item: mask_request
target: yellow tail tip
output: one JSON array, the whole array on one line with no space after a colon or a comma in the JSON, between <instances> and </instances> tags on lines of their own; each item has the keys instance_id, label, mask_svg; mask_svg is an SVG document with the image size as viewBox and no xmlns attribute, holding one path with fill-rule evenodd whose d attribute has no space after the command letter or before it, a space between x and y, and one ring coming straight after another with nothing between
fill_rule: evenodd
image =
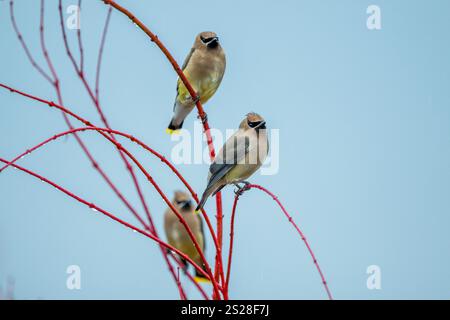
<instances>
[{"instance_id":1,"label":"yellow tail tip","mask_svg":"<svg viewBox=\"0 0 450 320\"><path fill-rule=\"evenodd\" d=\"M170 135L174 134L178 134L180 133L180 129L172 130L174 129L166 128L166 133Z\"/></svg>"},{"instance_id":2,"label":"yellow tail tip","mask_svg":"<svg viewBox=\"0 0 450 320\"><path fill-rule=\"evenodd\" d=\"M194 279L195 282L198 283L202 283L211 284L211 281L208 279L203 277L197 276L195 276Z\"/></svg>"}]
</instances>

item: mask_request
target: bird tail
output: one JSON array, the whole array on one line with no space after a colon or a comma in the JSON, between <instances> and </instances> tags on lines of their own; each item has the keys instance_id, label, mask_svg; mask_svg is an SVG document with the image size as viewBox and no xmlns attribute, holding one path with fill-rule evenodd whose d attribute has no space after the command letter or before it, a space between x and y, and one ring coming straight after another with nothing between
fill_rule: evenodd
<instances>
[{"instance_id":1,"label":"bird tail","mask_svg":"<svg viewBox=\"0 0 450 320\"><path fill-rule=\"evenodd\" d=\"M168 126L166 130L167 133L171 135L172 134L176 134L182 128L183 124L184 121L183 121L179 124L178 125L174 124L174 120L172 119Z\"/></svg>"},{"instance_id":2,"label":"bird tail","mask_svg":"<svg viewBox=\"0 0 450 320\"><path fill-rule=\"evenodd\" d=\"M203 208L208 198L212 191L207 188L203 194L201 199L198 205L195 210L196 213L199 213Z\"/></svg>"},{"instance_id":3,"label":"bird tail","mask_svg":"<svg viewBox=\"0 0 450 320\"><path fill-rule=\"evenodd\" d=\"M195 274L194 281L198 283L205 283L209 284L211 283L210 279L207 278L201 273L197 270L195 270ZM203 265L203 269L205 272L207 271L205 267Z\"/></svg>"},{"instance_id":4,"label":"bird tail","mask_svg":"<svg viewBox=\"0 0 450 320\"><path fill-rule=\"evenodd\" d=\"M204 192L200 201L198 205L195 210L196 213L199 213L203 208L209 196L214 196L225 187L225 184L221 185L220 185L217 187L209 185L208 186Z\"/></svg>"}]
</instances>

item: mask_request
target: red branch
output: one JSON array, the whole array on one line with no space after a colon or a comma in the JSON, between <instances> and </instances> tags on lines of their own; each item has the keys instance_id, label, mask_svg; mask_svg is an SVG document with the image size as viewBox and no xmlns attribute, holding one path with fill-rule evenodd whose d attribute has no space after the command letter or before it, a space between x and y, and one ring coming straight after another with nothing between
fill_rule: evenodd
<instances>
[{"instance_id":1,"label":"red branch","mask_svg":"<svg viewBox=\"0 0 450 320\"><path fill-rule=\"evenodd\" d=\"M94 126L91 122L78 115L66 108L55 103L24 92L11 87L4 84L0 83L0 87L8 90L13 93L16 93L25 97L31 99L59 110L76 119L88 127L94 128L107 139L112 140L102 132L107 132L122 136L135 143L161 160L161 162L168 166L171 171L175 174L190 192L197 204L199 203L199 199L192 187L171 162L167 160L167 158L145 144L145 143L133 136L116 130L99 128ZM205 211L203 209L202 213L207 223L215 244L217 247L217 238L216 238L209 219ZM34 147L29 149L17 156L11 161L12 163L24 156L30 153ZM0 168L0 172L5 169L8 165ZM45 144L44 141L37 146ZM53 137L47 140L52 140Z\"/></svg>"},{"instance_id":2,"label":"red branch","mask_svg":"<svg viewBox=\"0 0 450 320\"><path fill-rule=\"evenodd\" d=\"M19 159L23 156L60 137L69 134L75 134L80 131L93 130L100 132L107 139L117 147L120 151L124 153L133 161L152 184L167 204L174 212L185 227L201 257L206 267L209 268L208 264L191 230L182 216L170 202L153 179L138 161L134 157L133 155L114 139L112 139L112 134L122 135L149 151L153 154L157 154L164 163L169 164L171 169L175 172L178 177L182 175L163 157L147 146L136 138L130 135L122 133L118 131L105 128L99 128L95 127L88 121L77 115L65 108L54 103L19 91L3 84L0 84L0 87L6 88L12 92L17 93L29 98L46 104L62 111L74 117L89 127L85 127L76 129L72 129L63 133L54 136L29 149L8 163L2 170L10 164ZM217 245L217 240L215 240L214 234L208 218L205 212L203 210L203 214L207 222L216 245ZM211 281L217 292L218 285L216 281ZM192 190L192 189L184 178L182 181L187 185L188 189ZM111 135L107 135L102 132L109 132ZM197 201L198 203L198 197L195 196Z\"/></svg>"},{"instance_id":3,"label":"red branch","mask_svg":"<svg viewBox=\"0 0 450 320\"><path fill-rule=\"evenodd\" d=\"M111 0L101 0L107 5L109 5L125 15L137 26L150 37L151 41L155 43L163 53L169 61L183 83L189 92L193 101L197 101L196 104L199 117L202 121L205 134L209 150L211 162L215 157L215 152L209 125L207 119L206 114L198 97L197 94L191 85L176 61L168 50L155 34L128 10ZM217 231L219 246L222 247L222 236L223 222L222 224L223 216L222 209L221 192L217 192L216 197L217 217ZM224 279L223 268L223 264L221 256L216 255L216 280L219 276L219 273L222 279Z\"/></svg>"},{"instance_id":4,"label":"red branch","mask_svg":"<svg viewBox=\"0 0 450 320\"><path fill-rule=\"evenodd\" d=\"M84 51L82 43L81 32L81 28L79 25L77 31L77 36L79 49L80 57L80 71L83 72L84 68ZM82 1L80 0L78 2L78 7L80 11L79 14L78 18L79 20L80 19L81 13L81 7ZM78 24L79 23L81 22L78 20Z\"/></svg>"},{"instance_id":5,"label":"red branch","mask_svg":"<svg viewBox=\"0 0 450 320\"><path fill-rule=\"evenodd\" d=\"M214 279L208 263L198 242L189 226L182 215L178 211L162 191L159 186L148 172L132 154L119 143L114 139L110 138L107 134L103 136L106 138L112 143L122 152L132 160L146 177L147 179L154 187L166 203L177 216L179 220L183 225L186 229L205 266L208 271L209 276L217 295L218 293L218 284ZM75 134L76 132L92 130L95 131L104 131L114 133L114 131L110 129L99 128L93 127L84 127L82 128L72 129L62 133L56 135L48 139L34 147L28 150L28 154L51 141L59 138L66 135L71 134ZM7 166L11 165L13 161L8 161ZM160 238L153 231L152 233L154 236Z\"/></svg>"},{"instance_id":6,"label":"red branch","mask_svg":"<svg viewBox=\"0 0 450 320\"><path fill-rule=\"evenodd\" d=\"M144 227L157 235L155 227L136 178L133 173L132 168L127 162L125 158L119 150L119 152L122 158L125 162L128 170L130 172L147 216L150 226L144 223L139 215L115 186L106 174L102 170L80 138L74 133L75 138L91 162L93 166L100 174L111 188L133 214L141 223ZM40 40L42 51L53 78L48 77L57 94L59 104L63 104L62 96L60 88L60 83L55 69L52 63L45 45L44 28L44 0L41 0L40 21ZM19 31L15 22L13 8L13 1L10 1L10 13L14 28L24 49L26 49L27 55L34 67L39 71L43 69L37 65L29 52L25 43ZM79 28L77 34L80 53L80 69L78 73L92 99L92 91L84 78L83 71L84 55L81 38L81 32ZM61 0L59 4L59 9L61 21L61 27L63 31L65 45L69 56L74 64L75 69L77 69L75 61L71 54L66 41L64 25L62 17ZM108 15L103 34L99 55L98 63L101 63L102 52L104 44L104 40L109 23L109 17ZM174 279L176 282L176 276L175 271L169 261L165 251L161 246L161 251L165 260ZM106 119L101 111L100 107L97 100L93 99L103 121L107 124ZM69 119L67 117L67 113L62 113L68 128L73 129ZM98 64L97 69L96 84L98 84L100 67ZM79 0L79 8L81 5L81 0ZM180 288L181 292L184 289Z\"/></svg>"},{"instance_id":7,"label":"red branch","mask_svg":"<svg viewBox=\"0 0 450 320\"><path fill-rule=\"evenodd\" d=\"M106 37L109 26L110 19L112 11L112 8L109 8L108 11L106 20L102 35L98 56L96 73L95 90L95 98L99 103L99 92L100 72L101 66L103 53L105 44Z\"/></svg>"},{"instance_id":8,"label":"red branch","mask_svg":"<svg viewBox=\"0 0 450 320\"><path fill-rule=\"evenodd\" d=\"M294 227L304 243L313 261L320 276L321 280L326 292L329 299L332 300L332 295L315 255L309 243L304 234L287 211L276 195L262 186L253 184L246 185L246 190L254 188L262 191L271 197L278 205L288 220ZM233 250L234 226L235 213L238 200L239 200L239 194L236 194L234 202L232 212L231 224L230 239L230 244L228 260L227 273L226 287L228 286L231 267L232 256Z\"/></svg>"},{"instance_id":9,"label":"red branch","mask_svg":"<svg viewBox=\"0 0 450 320\"><path fill-rule=\"evenodd\" d=\"M209 298L205 291L204 290L194 279L192 275L191 275L187 272L185 272L185 274L188 278L196 287L199 291L205 300L209 300ZM180 268L184 269L185 267L182 262L173 255L171 254L168 256L171 257L175 262L178 266Z\"/></svg>"},{"instance_id":10,"label":"red branch","mask_svg":"<svg viewBox=\"0 0 450 320\"><path fill-rule=\"evenodd\" d=\"M182 289L182 286L180 280L180 268L179 266L177 267L176 282L179 289L179 292L181 300L187 300L187 298L185 294Z\"/></svg>"},{"instance_id":11,"label":"red branch","mask_svg":"<svg viewBox=\"0 0 450 320\"><path fill-rule=\"evenodd\" d=\"M73 65L74 69L85 88L89 96L94 104L103 124L108 128L110 128L109 124L104 113L103 112L101 107L86 79L81 64L79 68L73 56L69 47L65 30L64 26L64 22L62 10L62 0L59 0L58 10L59 10L60 21L60 25L63 37L63 40L66 50L68 56ZM133 171L133 168L128 162L122 153L119 150L119 153L124 163L126 168L129 172L138 195L150 225L152 232L156 232L156 230L149 210L142 192L138 181ZM79 43L80 47L80 60L83 61L83 53L81 41L81 34L79 29L77 34L78 34ZM101 54L99 62L101 63ZM105 27L109 26L105 23ZM110 136L114 139L114 135ZM175 273L174 276L175 279Z\"/></svg>"},{"instance_id":12,"label":"red branch","mask_svg":"<svg viewBox=\"0 0 450 320\"><path fill-rule=\"evenodd\" d=\"M28 59L32 65L45 79L51 83L53 82L53 81L49 75L38 65L33 57L30 52L27 45L26 44L23 39L23 37L19 29L18 28L13 11L13 0L11 0L10 3L10 15L13 28L15 32L18 37L19 41L25 52Z\"/></svg>"},{"instance_id":13,"label":"red branch","mask_svg":"<svg viewBox=\"0 0 450 320\"><path fill-rule=\"evenodd\" d=\"M216 294L218 295L219 286L213 277L208 263L192 231L183 217L173 205L162 191L158 185L143 166L139 162L132 154L119 143L108 135L101 134L112 143L122 152L134 162L145 176L147 179L154 187L166 203L177 216L180 221L186 229L204 264L208 272ZM31 148L11 161L5 163L7 165L0 169L0 171L11 165L16 161L25 155L28 154L50 142L66 135L89 130L94 131L112 133L125 136L133 141L138 143L142 146L144 144L135 138L117 131L105 128L89 127L81 127L83 128L72 129L51 137ZM173 272L173 270L169 262L169 269ZM152 232L157 238L157 235Z\"/></svg>"},{"instance_id":14,"label":"red branch","mask_svg":"<svg viewBox=\"0 0 450 320\"><path fill-rule=\"evenodd\" d=\"M113 134L122 136L135 143L161 160L161 162L168 166L171 171L175 174L190 192L197 204L199 203L199 199L192 187L171 162L165 157L153 149L137 138L131 135L115 130L95 127L91 122L85 119L66 108L55 103L26 93L0 83L0 87L4 88L10 91L10 92L19 94L25 97L39 102L59 110L76 119L88 127L92 130L98 131L102 136L111 141L110 137L105 135L104 132L113 133ZM22 157L28 154L49 142L55 140L55 136L52 137L25 151L14 158L10 163L13 163ZM202 210L203 217L207 223L211 235L218 251L221 255L220 249L217 248L217 238L216 238L209 218L204 210ZM0 172L4 170L8 165L8 164L1 168L0 167ZM69 132L78 131L82 131L79 129L68 131Z\"/></svg>"},{"instance_id":15,"label":"red branch","mask_svg":"<svg viewBox=\"0 0 450 320\"><path fill-rule=\"evenodd\" d=\"M62 97L58 78L53 79L44 72L42 68L35 61L29 50L17 25L15 20L14 9L14 1L10 0L10 16L14 30L21 44L24 49L29 60L33 67L44 76L44 78L48 80L55 90L59 102L62 106ZM99 164L94 158L82 140L75 134L75 139L85 153L93 167L101 176L107 184L124 204L138 220L142 220L137 212L118 189L104 171ZM46 52L45 45L44 30L43 3L41 3L41 14L39 31L40 31L41 46L46 53L49 60L48 52ZM67 115L73 116L75 114L61 110L65 121L68 127L74 129ZM22 95L47 104L51 107L55 105L54 103L26 94L22 94ZM8 89L12 92L21 93L10 87L2 85L3 87Z\"/></svg>"},{"instance_id":16,"label":"red branch","mask_svg":"<svg viewBox=\"0 0 450 320\"><path fill-rule=\"evenodd\" d=\"M209 275L189 257L178 249L163 241L159 238L150 233L131 224L117 217L113 214L90 202L76 195L65 188L54 182L30 170L16 164L12 164L13 167L28 174L37 178L69 196L70 197L87 206L91 209L101 213L105 215L111 219L130 229L143 235L153 240L164 247L174 252L190 263L196 270L209 279ZM0 162L8 163L8 161L0 157Z\"/></svg>"},{"instance_id":17,"label":"red branch","mask_svg":"<svg viewBox=\"0 0 450 320\"><path fill-rule=\"evenodd\" d=\"M180 281L180 268L184 267L178 257L166 251L167 248L193 265L196 270L211 280L213 287L213 299L221 299L220 291L224 299L228 299L228 292L231 270L234 240L234 226L237 204L241 194L237 194L234 200L231 217L230 236L230 243L227 270L225 278L222 258L223 226L222 201L220 192L216 194L217 220L217 233L216 235L208 216L203 209L202 213L214 242L216 248L215 265L214 273L207 261L196 239L184 218L177 210L153 178L132 153L125 148L116 140L115 135L123 137L140 146L158 158L171 169L189 191L198 204L199 199L196 193L177 169L163 156L133 136L116 130L111 129L100 105L99 98L99 88L101 64L111 13L113 8L124 14L137 26L146 33L164 54L186 87L196 104L199 117L202 121L211 160L215 159L215 152L207 117L194 89L173 57L157 36L129 11L112 0L101 0L109 6L101 40L98 55L95 79L95 90L91 88L84 73L84 55L81 32L77 30L78 45L80 53L80 64L77 63L70 49L65 30L62 9L62 1L59 0L60 25L67 54L78 76L85 88L106 128L100 128L64 107L60 87L60 81L49 55L45 44L44 27L44 0L41 0L40 19L40 45L50 74L37 64L26 44L17 26L13 10L13 0L10 0L10 13L13 27L26 54L33 67L54 87L58 100L58 104L20 91L3 84L0 86L13 92L45 104L61 111L70 130L59 133L31 148L10 161L0 159L5 165L0 168L0 173L10 165L49 184L58 190L127 227L157 242L177 286L181 299L188 299ZM42 147L48 143L66 135L73 135L92 164L120 199L135 216L145 229L140 229L118 218L111 213L83 199L57 184L32 171L14 164L22 157ZM129 160L134 164L153 186L164 201L176 215L187 231L205 266L206 271L186 255L177 249L161 240L158 235L137 179ZM115 146L130 174L148 219L149 225L144 221L115 186L92 156L77 133L95 130ZM329 299L333 299L322 271L312 250L305 236L276 196L264 187L257 185L251 184L246 187L260 190L267 194L276 202L295 229L305 244L319 274ZM209 298L201 286L196 283L190 274L186 273L187 277L197 288L204 298ZM74 128L69 120L69 116L81 121L86 127ZM175 270L169 258L177 265ZM77 3L81 8L81 0Z\"/></svg>"}]
</instances>

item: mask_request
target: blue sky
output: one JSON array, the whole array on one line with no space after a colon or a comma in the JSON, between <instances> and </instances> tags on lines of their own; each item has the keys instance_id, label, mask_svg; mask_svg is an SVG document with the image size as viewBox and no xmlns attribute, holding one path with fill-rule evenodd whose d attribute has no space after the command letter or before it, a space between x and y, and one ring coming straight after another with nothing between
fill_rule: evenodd
<instances>
[{"instance_id":1,"label":"blue sky","mask_svg":"<svg viewBox=\"0 0 450 320\"><path fill-rule=\"evenodd\" d=\"M311 241L334 296L339 299L449 299L450 282L449 236L450 191L450 47L448 40L450 2L444 0L428 1L252 1L219 2L203 1L120 1L156 33L181 64L198 32L210 29L218 33L227 55L227 70L220 89L205 107L211 124L218 129L236 128L246 113L253 110L264 115L269 128L280 129L280 171L274 176L255 175L250 181L264 185L277 194ZM11 275L16 281L15 296L24 299L93 299L97 298L154 299L178 299L177 292L155 243L91 211L48 186L12 169L0 176L0 285ZM134 135L168 156L173 146L164 130L171 116L177 76L159 50L123 16L114 11L104 55L100 98L112 127ZM231 298L326 299L318 274L302 242L270 198L252 190L239 203L236 225L236 243L230 291ZM89 164L72 137L51 144L19 162L135 224L134 220ZM60 113L3 90L0 94L0 157L11 158L40 141L66 129ZM0 2L0 82L52 100L55 93L32 68L12 31L7 0ZM47 46L60 76L66 106L99 124L99 118L76 77L64 51L55 0L47 0ZM101 1L86 1L81 20L89 82L93 82L99 41L107 10ZM114 149L93 133L82 134L85 141L125 195L141 210L133 185ZM16 1L16 17L28 42L40 63L38 1ZM181 187L172 174L143 151L130 147L168 194ZM208 165L180 165L179 169L199 193L204 188ZM140 175L145 194L160 231L165 204ZM82 290L66 289L66 267L75 264L81 266ZM382 30L371 31L366 28L367 6L374 4L381 8ZM381 267L381 290L368 290L366 268L372 264ZM230 187L223 192L226 221L230 216L233 193ZM185 129L193 130L195 115L186 120ZM76 53L75 32L68 30L72 47ZM189 297L198 297L193 287L188 288ZM228 221L223 230L228 243ZM205 207L212 212L213 200ZM213 261L211 249L206 256ZM63 1L66 6L77 1Z\"/></svg>"}]
</instances>

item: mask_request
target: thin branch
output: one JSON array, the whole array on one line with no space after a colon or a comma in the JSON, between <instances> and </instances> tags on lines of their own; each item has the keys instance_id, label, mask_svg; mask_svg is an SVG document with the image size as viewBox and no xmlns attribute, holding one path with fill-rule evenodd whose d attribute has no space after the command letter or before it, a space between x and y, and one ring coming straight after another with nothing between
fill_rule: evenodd
<instances>
[{"instance_id":1,"label":"thin branch","mask_svg":"<svg viewBox=\"0 0 450 320\"><path fill-rule=\"evenodd\" d=\"M62 97L59 85L59 81L51 79L35 61L29 50L17 25L15 18L13 7L13 0L10 0L10 16L13 27L18 38L31 64L54 88L58 97L58 101L62 104ZM88 158L92 165L99 173L108 185L118 197L135 216L140 216L137 212L125 198L98 164L82 141L75 135L76 140ZM41 4L41 10L40 33L41 43L44 42L44 30L43 11L43 7ZM64 119L69 128L74 128L67 117L67 112L63 112ZM52 107L53 102L46 102ZM8 88L13 92L15 92L13 88ZM49 58L48 53L46 58ZM56 72L54 74L56 77ZM45 49L45 42L44 47Z\"/></svg>"},{"instance_id":2,"label":"thin branch","mask_svg":"<svg viewBox=\"0 0 450 320\"><path fill-rule=\"evenodd\" d=\"M73 66L79 75L82 72L78 66L78 65L72 53L68 44L66 32L64 26L64 20L62 10L62 1L59 1L58 7L60 18L61 27L63 39L63 42L66 50L66 54L67 54Z\"/></svg>"},{"instance_id":3,"label":"thin branch","mask_svg":"<svg viewBox=\"0 0 450 320\"><path fill-rule=\"evenodd\" d=\"M180 296L181 301L182 300L187 300L187 296L186 295L182 289L181 283L180 280L180 268L178 265L177 269L176 278L176 283L178 287Z\"/></svg>"},{"instance_id":4,"label":"thin branch","mask_svg":"<svg viewBox=\"0 0 450 320\"><path fill-rule=\"evenodd\" d=\"M83 71L80 65L80 68L78 68L69 47L65 31L62 10L62 0L59 0L58 11L59 9L60 22L60 26L62 30L63 40L68 55L72 63L75 70L83 84L88 94L95 106L97 111L100 116L101 120L107 128L111 128L104 114L98 101L95 97L86 79ZM148 221L153 232L156 233L156 229L151 215L138 181L133 171L133 168L126 159L124 155L119 151L121 158L130 174L131 177L141 203L145 212ZM114 139L114 136L111 137Z\"/></svg>"},{"instance_id":5,"label":"thin branch","mask_svg":"<svg viewBox=\"0 0 450 320\"><path fill-rule=\"evenodd\" d=\"M106 137L103 131L122 136L135 143L161 160L180 180L190 192L197 204L199 203L199 199L192 187L172 163L165 157L150 147L140 140L133 136L116 130L99 128L95 126L89 121L71 111L63 106L59 105L55 103L24 92L1 83L0 82L0 87L9 90L10 92L18 94L27 98L44 104L61 111L74 118L88 127L96 128L96 131L103 135L106 139L111 140L110 136ZM205 211L202 209L202 213L207 223L216 246L217 246L217 238L216 238L209 219ZM16 160L28 154L30 149L27 150L16 157ZM8 166L4 166L0 171L4 170Z\"/></svg>"},{"instance_id":6,"label":"thin branch","mask_svg":"<svg viewBox=\"0 0 450 320\"><path fill-rule=\"evenodd\" d=\"M75 138L91 162L93 166L100 174L107 183L132 213L140 222L144 227L148 228L134 208L129 203L99 166L99 165L94 159L87 148L79 137L75 134ZM44 28L44 1L41 0L40 21L40 39L42 51L53 76L54 80L50 80L50 82L54 87L57 94L59 103L62 104L62 98L59 81L45 45ZM11 17L14 27L23 46L29 56L33 64L34 60L28 51L15 22L13 11L13 5L11 1ZM145 211L150 224L151 231L155 233L156 232L150 213L143 197L142 193L138 189L140 199L144 206ZM68 46L62 19L61 21L61 26L63 30L63 36L67 52L69 56L74 64L75 69L77 69L75 61ZM80 32L78 29L78 37L79 41L81 65L80 70L78 70L79 75L82 76L83 62L83 52ZM175 280L175 272L167 257L166 252L161 248L162 253ZM63 116L67 125L72 129L73 128L66 114L64 112ZM59 5L61 18L62 18L61 1ZM127 168L132 173L132 168L128 164ZM135 185L137 184L137 179L133 176ZM38 71L41 70L37 66ZM104 119L103 114L102 117Z\"/></svg>"},{"instance_id":7,"label":"thin branch","mask_svg":"<svg viewBox=\"0 0 450 320\"><path fill-rule=\"evenodd\" d=\"M209 298L208 296L202 287L195 281L194 277L187 272L185 272L186 277L192 282L201 294L205 300L209 300ZM172 258L175 263L182 269L185 267L183 263L177 258L172 254L167 255Z\"/></svg>"},{"instance_id":8,"label":"thin branch","mask_svg":"<svg viewBox=\"0 0 450 320\"><path fill-rule=\"evenodd\" d=\"M75 69L82 80L89 94L93 100L105 125L109 128L109 126L102 112L98 103L98 87L94 97L83 75L83 52L80 32L78 32L78 36L80 51L80 67L78 67L69 49L65 32L62 21L61 20L61 25L63 32L63 37L67 53L72 61ZM41 47L48 66L53 76L54 81L51 81L57 93L59 104L62 104L62 96L60 90L58 77L52 63L45 45L44 28L44 0L41 0L40 38L41 42ZM99 169L98 165L90 155L88 150L74 132L75 137L84 151L88 155L95 169ZM142 193L138 191L139 195L146 211L149 220L154 233L156 233L156 230L151 219L148 209L145 204ZM67 114L64 114L67 123L72 130L73 128L67 118ZM60 16L62 16L61 1L60 2L59 8L60 10ZM127 168L132 174L132 168L127 164ZM137 185L137 180L133 177L135 185ZM99 62L101 62L101 52L99 55ZM121 154L122 156L122 149L118 148ZM101 175L106 179L106 175ZM103 47L104 43L102 43L101 48ZM81 5L81 0L78 4ZM49 105L53 106L51 102ZM111 182L109 184L113 186ZM207 264L206 259L205 262Z\"/></svg>"},{"instance_id":9,"label":"thin branch","mask_svg":"<svg viewBox=\"0 0 450 320\"><path fill-rule=\"evenodd\" d=\"M14 164L12 166L17 169L26 173L52 186L58 190L64 193L70 197L87 206L91 209L101 213L105 215L111 219L132 230L141 234L153 240L164 247L174 252L182 257L187 261L199 272L205 277L209 278L209 275L188 256L176 248L165 242L160 239L152 234L144 230L134 226L127 222L117 217L111 213L103 209L95 204L84 199L78 196L65 188L54 182L30 170L18 165ZM8 163L8 161L0 157L0 162Z\"/></svg>"},{"instance_id":10,"label":"thin branch","mask_svg":"<svg viewBox=\"0 0 450 320\"><path fill-rule=\"evenodd\" d=\"M14 30L18 38L20 43L23 48L28 59L32 65L46 80L52 84L53 84L53 80L51 78L36 62L28 48L28 47L23 39L23 35L22 34L18 28L15 18L14 11L14 1L12 0L10 2L10 16L13 27Z\"/></svg>"},{"instance_id":11,"label":"thin branch","mask_svg":"<svg viewBox=\"0 0 450 320\"><path fill-rule=\"evenodd\" d=\"M45 41L44 26L44 0L41 0L40 17L40 26L39 28L41 49L50 71L53 77L53 84L58 87L58 78L54 67L49 56L48 51L46 47Z\"/></svg>"},{"instance_id":12,"label":"thin branch","mask_svg":"<svg viewBox=\"0 0 450 320\"><path fill-rule=\"evenodd\" d=\"M97 64L96 74L95 91L95 98L99 103L99 88L100 76L101 66L104 48L107 32L109 27L110 19L112 11L112 7L108 8L107 18L106 19L105 24L102 35L101 42L99 49Z\"/></svg>"},{"instance_id":13,"label":"thin branch","mask_svg":"<svg viewBox=\"0 0 450 320\"><path fill-rule=\"evenodd\" d=\"M118 149L131 159L140 170L146 177L166 203L175 214L179 220L185 228L192 242L210 275L210 279L218 295L218 285L214 278L210 267L198 242L193 233L191 229L184 218L175 207L163 192L159 186L148 172L136 158L126 149L119 143L114 139L110 138L109 136L105 136L108 140L112 142ZM77 132L87 131L91 130L98 131L113 131L113 130L104 128L88 127L81 127L83 128L72 129L68 131L55 135L41 143L35 147L29 149L30 151L35 150L51 141L55 140L61 137L69 134L73 134ZM157 236L154 232L153 234Z\"/></svg>"},{"instance_id":14,"label":"thin branch","mask_svg":"<svg viewBox=\"0 0 450 320\"><path fill-rule=\"evenodd\" d=\"M179 220L183 225L188 233L206 268L209 272L212 283L216 290L218 289L218 285L213 277L208 263L192 231L182 215L178 211L162 191L158 185L143 166L139 162L132 154L119 143L108 135L102 135L111 142L122 152L132 160L146 177L147 179L154 187L166 203L177 216ZM11 165L26 154L29 154L50 142L67 135L85 131L105 131L110 133L121 134L121 133L107 128L87 127L73 129L57 134L47 139L35 146L29 149L23 154L17 157L11 161L7 162L5 167L0 170L2 170ZM156 236L156 234L152 233Z\"/></svg>"},{"instance_id":15,"label":"thin branch","mask_svg":"<svg viewBox=\"0 0 450 320\"><path fill-rule=\"evenodd\" d=\"M250 184L246 186L246 190L257 189L262 191L269 196L275 201L289 221L294 227L304 243L308 251L319 274L323 285L329 299L333 301L332 295L315 255L309 243L304 234L295 222L292 217L287 211L276 195L267 189L259 185L254 184ZM229 251L227 277L227 281L226 288L228 285L229 277L231 266L233 247L234 225L234 218L237 202L239 199L239 193L235 198L232 211L232 218L230 236L230 247Z\"/></svg>"},{"instance_id":16,"label":"thin branch","mask_svg":"<svg viewBox=\"0 0 450 320\"><path fill-rule=\"evenodd\" d=\"M78 42L80 57L80 71L83 72L84 68L84 53L81 34L81 29L79 25L78 24L77 35ZM78 17L79 20L81 15L81 10L82 0L79 0L78 3L78 7L80 11Z\"/></svg>"},{"instance_id":17,"label":"thin branch","mask_svg":"<svg viewBox=\"0 0 450 320\"><path fill-rule=\"evenodd\" d=\"M160 49L169 61L183 83L189 92L193 101L197 101L196 104L199 117L202 121L204 130L205 133L211 161L215 159L215 152L209 125L207 119L206 114L199 99L198 99L197 94L191 85L176 61L157 36L129 11L112 0L101 0L107 5L109 5L125 15L137 26L150 37L151 41L155 43ZM217 218L217 231L218 235L222 235L223 223L223 216L222 209L221 192L217 192L216 196ZM216 255L216 279L218 279L220 273L221 277L224 278L223 271L223 261L218 261L223 258ZM218 237L220 248L222 244L221 237Z\"/></svg>"},{"instance_id":18,"label":"thin branch","mask_svg":"<svg viewBox=\"0 0 450 320\"><path fill-rule=\"evenodd\" d=\"M240 195L236 193L233 204L231 217L230 228L230 235L229 233L230 239L229 250L227 268L226 278L225 287L229 288L230 275L231 271L232 259L233 252L234 238L234 225L236 209L237 205Z\"/></svg>"},{"instance_id":19,"label":"thin branch","mask_svg":"<svg viewBox=\"0 0 450 320\"><path fill-rule=\"evenodd\" d=\"M77 32L80 55L80 67L78 68L68 45L62 18L62 3L60 0L59 3L60 23L63 35L63 39L66 49L68 55L73 64L73 65L79 76L82 79L85 86L91 96L93 96L83 74L84 56L83 48L81 38L81 32L79 28ZM57 92L59 104L62 104L62 96L60 92L59 82L45 47L44 36L44 2L41 0L41 23L40 27L41 41L41 45L45 56L49 66L55 79L55 88ZM122 153L119 151L121 156L124 161L127 168L130 173L147 217L150 224L150 231L153 232L157 237L158 235L149 210L136 178L130 165L126 160ZM175 280L175 272L167 257L167 254L161 246L161 251ZM96 107L105 125L109 128L108 124L105 117L101 111L98 101L95 100ZM89 152L80 139L75 134L75 137L79 142L85 152L89 157ZM142 224L142 220L137 213L132 211L134 216L136 216ZM66 120L68 123L70 128L73 128L70 123ZM81 0L79 2L79 8L81 8ZM98 163L94 167L98 168ZM107 175L101 174L105 177Z\"/></svg>"}]
</instances>

